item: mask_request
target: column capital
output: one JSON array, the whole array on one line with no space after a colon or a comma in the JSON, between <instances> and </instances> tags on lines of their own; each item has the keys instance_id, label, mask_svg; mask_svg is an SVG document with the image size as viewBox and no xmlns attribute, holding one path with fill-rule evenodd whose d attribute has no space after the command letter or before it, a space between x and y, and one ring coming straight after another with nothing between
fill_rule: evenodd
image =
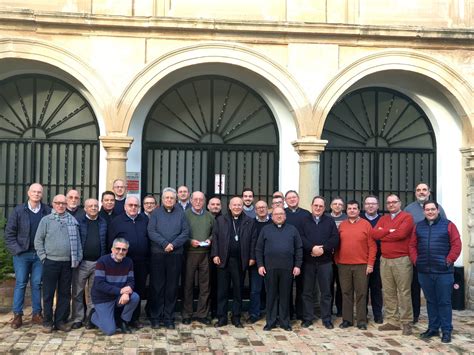
<instances>
[{"instance_id":1,"label":"column capital","mask_svg":"<svg viewBox=\"0 0 474 355\"><path fill-rule=\"evenodd\" d=\"M326 146L328 142L327 140L322 140L312 136L306 136L292 142L293 147L299 155L299 163L320 162L320 154L324 151Z\"/></svg>"},{"instance_id":2,"label":"column capital","mask_svg":"<svg viewBox=\"0 0 474 355\"><path fill-rule=\"evenodd\" d=\"M99 139L102 143L103 147L108 151L110 150L108 149L117 150L125 150L125 153L129 149L134 139L133 137L125 136L113 135L110 135L106 136L100 136Z\"/></svg>"}]
</instances>

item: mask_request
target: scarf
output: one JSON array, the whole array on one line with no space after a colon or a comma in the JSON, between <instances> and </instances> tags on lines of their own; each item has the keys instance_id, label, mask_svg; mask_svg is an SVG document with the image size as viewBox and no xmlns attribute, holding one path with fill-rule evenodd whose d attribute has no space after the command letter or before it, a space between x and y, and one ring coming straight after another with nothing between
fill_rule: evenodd
<instances>
[{"instance_id":1,"label":"scarf","mask_svg":"<svg viewBox=\"0 0 474 355\"><path fill-rule=\"evenodd\" d=\"M78 222L73 216L66 212L60 216L56 211L52 210L51 214L57 222L63 225L66 225L70 242L71 254L71 267L76 268L81 261L82 257L82 247L78 241Z\"/></svg>"}]
</instances>

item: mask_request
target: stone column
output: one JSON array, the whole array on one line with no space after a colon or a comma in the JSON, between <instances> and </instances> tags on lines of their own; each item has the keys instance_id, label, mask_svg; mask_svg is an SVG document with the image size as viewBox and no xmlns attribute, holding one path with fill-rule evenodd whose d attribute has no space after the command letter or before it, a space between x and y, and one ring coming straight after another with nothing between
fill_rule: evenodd
<instances>
[{"instance_id":1,"label":"stone column","mask_svg":"<svg viewBox=\"0 0 474 355\"><path fill-rule=\"evenodd\" d=\"M118 178L126 179L126 169L127 153L133 141L133 137L123 136L111 136L100 136L99 138L104 148L107 152L106 161L107 159L107 166L106 189L111 190L113 181Z\"/></svg>"},{"instance_id":2,"label":"stone column","mask_svg":"<svg viewBox=\"0 0 474 355\"><path fill-rule=\"evenodd\" d=\"M299 155L299 187L300 203L301 207L311 210L310 207L312 198L319 194L320 155L324 150L325 147L328 142L327 140L321 140L313 136L307 136L292 142L292 144Z\"/></svg>"},{"instance_id":3,"label":"stone column","mask_svg":"<svg viewBox=\"0 0 474 355\"><path fill-rule=\"evenodd\" d=\"M466 304L466 308L470 309L474 309L474 147L472 147L461 150L464 159L464 166L466 174L466 189L467 197L466 201L467 213L467 237L463 238L463 250L468 250L468 264L463 266L467 269L466 290L467 301ZM459 228L462 236L464 228Z\"/></svg>"}]
</instances>

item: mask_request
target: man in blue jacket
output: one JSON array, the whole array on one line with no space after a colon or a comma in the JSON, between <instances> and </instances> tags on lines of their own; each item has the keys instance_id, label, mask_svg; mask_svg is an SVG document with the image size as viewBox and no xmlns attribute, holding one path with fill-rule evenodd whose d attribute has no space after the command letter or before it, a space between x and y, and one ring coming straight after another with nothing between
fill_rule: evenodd
<instances>
[{"instance_id":1,"label":"man in blue jacket","mask_svg":"<svg viewBox=\"0 0 474 355\"><path fill-rule=\"evenodd\" d=\"M454 280L454 263L461 253L462 245L459 233L455 225L448 220L442 217L438 203L434 201L426 201L423 205L425 219L417 223L411 237L409 247L410 259L417 267L419 281L426 299L429 325L427 330L420 335L424 340L439 335L439 328L442 332L442 343L451 343L452 323L452 310L451 299Z\"/></svg>"},{"instance_id":2,"label":"man in blue jacket","mask_svg":"<svg viewBox=\"0 0 474 355\"><path fill-rule=\"evenodd\" d=\"M149 272L149 267L150 245L147 232L148 218L144 215L139 213L140 203L138 198L134 196L128 196L125 201L123 213L114 218L110 224L108 234L109 246L112 246L112 242L117 238L123 238L129 242L128 256L133 262L133 266L135 274L135 286L134 290L140 297L140 299L145 299L146 286L146 282ZM134 312L131 321L130 326L138 329L144 327L139 321L141 311L141 307L137 307Z\"/></svg>"},{"instance_id":3,"label":"man in blue jacket","mask_svg":"<svg viewBox=\"0 0 474 355\"><path fill-rule=\"evenodd\" d=\"M95 199L87 199L84 204L84 209L85 215L78 220L79 224L79 229L83 252L83 259L77 268L73 269L72 276L72 312L71 319L73 323L71 329L77 329L82 327L85 314L84 309L84 294L87 305L87 315L89 315L93 307L90 293L93 284L95 271L96 261L107 252L106 244L107 232L107 222L103 218L99 216L99 202ZM90 323L85 325L90 328Z\"/></svg>"},{"instance_id":4,"label":"man in blue jacket","mask_svg":"<svg viewBox=\"0 0 474 355\"><path fill-rule=\"evenodd\" d=\"M42 264L36 253L34 246L34 239L40 220L51 212L51 208L41 202L43 191L42 185L38 183L32 183L27 191L28 199L26 203L18 205L9 216L5 231L5 240L7 249L13 256L13 262L16 280L13 301L13 309L14 317L11 324L12 329L16 329L22 326L23 307L26 287L30 278L33 314L31 323L41 325L43 322L41 300L41 286Z\"/></svg>"},{"instance_id":5,"label":"man in blue jacket","mask_svg":"<svg viewBox=\"0 0 474 355\"><path fill-rule=\"evenodd\" d=\"M180 278L183 261L184 244L188 241L190 230L183 208L176 204L177 194L175 189L168 187L162 191L162 203L161 207L154 210L151 215L148 226L148 235L151 242L151 264L150 285L153 301L150 307L150 317L152 328L157 329L161 322L167 329L175 329L174 317L174 313L178 292L179 278Z\"/></svg>"}]
</instances>

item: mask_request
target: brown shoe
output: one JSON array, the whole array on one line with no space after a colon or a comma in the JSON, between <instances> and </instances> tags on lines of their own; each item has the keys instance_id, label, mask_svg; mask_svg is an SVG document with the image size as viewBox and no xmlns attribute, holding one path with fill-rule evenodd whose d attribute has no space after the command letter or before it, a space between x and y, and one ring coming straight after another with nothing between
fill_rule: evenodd
<instances>
[{"instance_id":1,"label":"brown shoe","mask_svg":"<svg viewBox=\"0 0 474 355\"><path fill-rule=\"evenodd\" d=\"M395 331L400 330L402 329L398 326L388 323L387 323L380 326L379 325L378 330L381 331Z\"/></svg>"},{"instance_id":2,"label":"brown shoe","mask_svg":"<svg viewBox=\"0 0 474 355\"><path fill-rule=\"evenodd\" d=\"M403 324L403 326L402 335L407 336L412 335L412 328L410 324Z\"/></svg>"},{"instance_id":3,"label":"brown shoe","mask_svg":"<svg viewBox=\"0 0 474 355\"><path fill-rule=\"evenodd\" d=\"M46 334L52 333L53 331L53 327L52 325L44 324L42 328L42 332Z\"/></svg>"},{"instance_id":4,"label":"brown shoe","mask_svg":"<svg viewBox=\"0 0 474 355\"><path fill-rule=\"evenodd\" d=\"M41 325L43 324L43 316L40 314L42 313L32 314L32 318L31 320L32 324Z\"/></svg>"},{"instance_id":5,"label":"brown shoe","mask_svg":"<svg viewBox=\"0 0 474 355\"><path fill-rule=\"evenodd\" d=\"M22 326L22 316L23 315L14 313L14 317L11 323L11 328L16 329L17 329Z\"/></svg>"}]
</instances>

